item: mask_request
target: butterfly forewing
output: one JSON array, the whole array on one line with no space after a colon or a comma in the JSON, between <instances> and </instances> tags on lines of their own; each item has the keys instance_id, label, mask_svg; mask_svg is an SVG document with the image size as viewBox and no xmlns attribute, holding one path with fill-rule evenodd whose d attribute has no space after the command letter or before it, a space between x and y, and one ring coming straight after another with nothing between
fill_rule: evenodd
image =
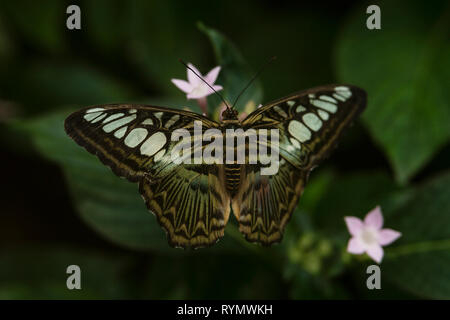
<instances>
[{"instance_id":1,"label":"butterfly forewing","mask_svg":"<svg viewBox=\"0 0 450 320\"><path fill-rule=\"evenodd\" d=\"M337 140L345 127L354 120L357 115L363 110L366 104L366 93L362 89L348 85L329 85L311 89L296 93L263 106L252 113L243 121L244 128L277 128L280 132L280 156L298 168L306 169L318 164L333 148Z\"/></svg>"},{"instance_id":2,"label":"butterfly forewing","mask_svg":"<svg viewBox=\"0 0 450 320\"><path fill-rule=\"evenodd\" d=\"M139 181L140 191L149 210L155 214L159 222L168 234L170 245L182 247L199 247L211 245L223 236L224 230L230 211L230 202L229 197L223 187L223 167L198 164L178 164L173 162L170 155L172 149L176 143L171 141L171 133L177 129L184 129L193 134L195 120L201 121L203 130L218 127L217 123L194 113L158 107L137 105L107 105L87 108L74 113L67 118L65 124L66 132L79 144L98 157L118 175L125 177L131 181Z\"/></svg>"},{"instance_id":3,"label":"butterfly forewing","mask_svg":"<svg viewBox=\"0 0 450 320\"><path fill-rule=\"evenodd\" d=\"M286 224L293 212L306 183L309 171L332 150L342 132L366 106L366 92L354 86L329 85L300 92L275 101L263 106L252 113L242 122L243 128L264 129L271 129L275 128L279 130L279 150L280 158L278 174L270 176L260 176L258 165L247 165L246 170L242 175L238 193L232 200L233 211L240 223L240 230L249 241L258 242L267 245L280 241Z\"/></svg>"},{"instance_id":4,"label":"butterfly forewing","mask_svg":"<svg viewBox=\"0 0 450 320\"><path fill-rule=\"evenodd\" d=\"M154 165L168 150L171 146L171 133L174 129L187 127L190 131L195 120L202 121L204 128L214 127L218 124L200 115L190 112L150 106L134 105L103 105L83 109L72 114L65 120L65 129L69 136L92 153L96 154L103 163L111 167L113 172L134 182L139 181Z\"/></svg>"}]
</instances>

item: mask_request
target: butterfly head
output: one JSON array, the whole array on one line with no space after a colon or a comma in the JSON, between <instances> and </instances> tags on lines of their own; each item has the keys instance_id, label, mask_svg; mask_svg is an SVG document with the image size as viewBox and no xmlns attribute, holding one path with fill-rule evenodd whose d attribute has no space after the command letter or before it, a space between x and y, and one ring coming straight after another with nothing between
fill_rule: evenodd
<instances>
[{"instance_id":1,"label":"butterfly head","mask_svg":"<svg viewBox=\"0 0 450 320\"><path fill-rule=\"evenodd\" d=\"M238 120L238 112L236 109L227 107L222 113L222 119L225 120Z\"/></svg>"}]
</instances>

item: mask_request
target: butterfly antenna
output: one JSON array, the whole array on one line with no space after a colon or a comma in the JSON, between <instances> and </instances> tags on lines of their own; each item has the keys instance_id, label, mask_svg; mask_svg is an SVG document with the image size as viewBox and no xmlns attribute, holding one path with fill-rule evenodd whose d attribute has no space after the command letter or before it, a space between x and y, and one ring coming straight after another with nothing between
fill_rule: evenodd
<instances>
[{"instance_id":1,"label":"butterfly antenna","mask_svg":"<svg viewBox=\"0 0 450 320\"><path fill-rule=\"evenodd\" d=\"M179 60L185 67L191 71L201 80L212 90L214 91L214 93L218 95L223 102L224 102L228 109L230 109L230 107L221 94L218 93L207 81L203 79L201 75L200 75L194 70L186 64L183 60L179 59Z\"/></svg>"},{"instance_id":2,"label":"butterfly antenna","mask_svg":"<svg viewBox=\"0 0 450 320\"><path fill-rule=\"evenodd\" d=\"M276 59L276 56L272 56L256 73L253 77L248 83L245 87L239 94L236 98L232 106L232 108L234 108L237 102L242 95L248 88L253 82L261 73L265 68L267 66Z\"/></svg>"}]
</instances>

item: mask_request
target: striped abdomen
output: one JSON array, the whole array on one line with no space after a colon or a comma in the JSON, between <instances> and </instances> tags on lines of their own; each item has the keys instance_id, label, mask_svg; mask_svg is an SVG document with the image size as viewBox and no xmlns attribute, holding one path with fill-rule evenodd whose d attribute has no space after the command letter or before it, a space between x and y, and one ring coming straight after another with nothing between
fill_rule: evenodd
<instances>
[{"instance_id":1,"label":"striped abdomen","mask_svg":"<svg viewBox=\"0 0 450 320\"><path fill-rule=\"evenodd\" d=\"M241 176L241 164L225 164L225 173L226 187L228 191L232 197L234 196L238 189Z\"/></svg>"}]
</instances>

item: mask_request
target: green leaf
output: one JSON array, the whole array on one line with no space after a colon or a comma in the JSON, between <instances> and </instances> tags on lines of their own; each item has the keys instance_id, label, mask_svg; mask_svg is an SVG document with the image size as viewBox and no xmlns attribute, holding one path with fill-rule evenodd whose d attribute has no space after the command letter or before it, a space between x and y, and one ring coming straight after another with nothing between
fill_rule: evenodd
<instances>
[{"instance_id":1,"label":"green leaf","mask_svg":"<svg viewBox=\"0 0 450 320\"><path fill-rule=\"evenodd\" d=\"M404 194L403 190L397 186L387 174L383 172L357 172L349 175L342 175L334 174L333 179L330 179L330 173L325 178L326 183L321 190L322 194L320 198L317 192L310 194L307 187L304 194L305 202L310 203L309 198L320 199L313 208L311 215L317 229L330 237L342 240L342 244L346 243L348 237L348 233L344 221L344 216L356 216L363 218L365 214L378 205L382 205L383 210L399 205L389 198L394 194ZM300 201L300 209L302 206L302 198Z\"/></svg>"},{"instance_id":2,"label":"green leaf","mask_svg":"<svg viewBox=\"0 0 450 320\"><path fill-rule=\"evenodd\" d=\"M97 35L95 39L104 38L106 34L111 34L110 27L118 32L123 41L118 41L109 35L109 42L116 41L115 45L119 47L137 73L145 79L147 88L153 91L157 89L168 96L172 96L176 94L183 95L179 90L170 80L187 74L185 68L179 63L178 59L183 58L189 61L189 57L198 56L199 46L192 37L192 28L187 28L185 23L176 15L179 4L175 2L141 1L136 1L125 6L118 19L124 21L123 28L118 27L116 19L111 19L109 15L101 15L104 24L97 21L95 25ZM103 11L107 1L99 2L95 1L90 4L91 7L97 7L97 11ZM107 9L112 12L115 9ZM105 52L108 53L108 47Z\"/></svg>"},{"instance_id":3,"label":"green leaf","mask_svg":"<svg viewBox=\"0 0 450 320\"><path fill-rule=\"evenodd\" d=\"M134 294L128 283L133 279L134 275L127 271L134 261L126 257L112 256L103 252L85 251L69 247L51 247L33 246L28 248L18 247L3 249L0 255L0 299L126 299ZM81 290L69 290L65 284L69 276L66 271L69 265L78 265L81 270Z\"/></svg>"},{"instance_id":4,"label":"green leaf","mask_svg":"<svg viewBox=\"0 0 450 320\"><path fill-rule=\"evenodd\" d=\"M66 8L63 2L55 0L41 2L29 1L1 2L0 10L7 17L7 21L12 24L29 43L52 53L61 51L65 45L65 32L67 31L65 21L68 16L66 13Z\"/></svg>"},{"instance_id":5,"label":"green leaf","mask_svg":"<svg viewBox=\"0 0 450 320\"><path fill-rule=\"evenodd\" d=\"M58 112L27 121L19 121L10 125L12 129L19 130L28 134L37 150L45 157L59 164L62 168L76 208L85 222L105 238L123 246L137 250L150 250L168 253L182 253L182 251L172 248L168 245L166 235L157 222L155 217L147 210L138 190L138 185L129 182L116 176L94 156L79 146L66 135L63 127L65 118L70 112ZM237 244L233 237L228 235L212 248L203 249L202 253L234 251L242 251L243 246Z\"/></svg>"},{"instance_id":6,"label":"green leaf","mask_svg":"<svg viewBox=\"0 0 450 320\"><path fill-rule=\"evenodd\" d=\"M0 16L0 67L3 68L5 63L5 59L7 62L9 58L13 55L15 50L16 50L14 42L11 36L8 32L8 31L5 27L4 19Z\"/></svg>"},{"instance_id":7,"label":"green leaf","mask_svg":"<svg viewBox=\"0 0 450 320\"><path fill-rule=\"evenodd\" d=\"M432 180L416 190L415 194L407 204L395 211L386 226L402 232L402 237L394 243L393 248L386 248L386 258L382 265L383 275L400 287L421 297L441 299L450 299L450 249L450 171Z\"/></svg>"},{"instance_id":8,"label":"green leaf","mask_svg":"<svg viewBox=\"0 0 450 320\"><path fill-rule=\"evenodd\" d=\"M88 1L83 4L82 10L89 13L83 16L83 23L85 26L86 34L91 41L92 45L110 56L113 54L118 56L124 53L123 48L129 44L129 37L132 35L130 21L132 21L130 16L133 4L130 2L115 2L112 4L107 0L99 0L97 1Z\"/></svg>"},{"instance_id":9,"label":"green leaf","mask_svg":"<svg viewBox=\"0 0 450 320\"><path fill-rule=\"evenodd\" d=\"M337 71L341 81L357 84L368 91L368 107L362 116L373 138L381 147L390 161L395 173L397 181L404 183L417 173L450 138L450 96L448 88L450 87L450 51L449 32L450 8L445 0L433 3L404 1L395 3L386 1L381 5L381 30L368 30L365 26L365 20L368 16L363 14L365 8L359 8L350 19L343 31L337 46Z\"/></svg>"},{"instance_id":10,"label":"green leaf","mask_svg":"<svg viewBox=\"0 0 450 320\"><path fill-rule=\"evenodd\" d=\"M62 165L75 206L85 222L107 239L127 247L140 250L160 250L164 251L169 249L164 233L157 223L155 218L147 210L139 194L137 185L128 182L115 176L110 169L105 166L95 157L79 146L67 136L63 128L64 120L68 112L52 114L33 120L18 124L19 127L28 132L37 150L46 157Z\"/></svg>"},{"instance_id":11,"label":"green leaf","mask_svg":"<svg viewBox=\"0 0 450 320\"><path fill-rule=\"evenodd\" d=\"M363 218L369 210L377 205L381 205L385 221L384 226L402 232L402 237L390 246L385 248L386 255L381 266L383 277L392 282L403 290L420 297L437 298L450 298L450 274L445 266L450 265L450 172L443 173L438 177L428 182L422 186L405 188L398 187L385 173L357 173L345 176L334 174L334 178L330 180L331 173L324 172L316 178L312 179L314 189L310 192L306 189L303 197L306 204L305 210L310 213L316 231L326 236L342 248L345 247L350 236L344 222L344 216L356 216ZM318 188L314 184L322 185L321 197ZM300 209L302 209L302 200L300 200ZM319 198L317 202L312 201Z\"/></svg>"},{"instance_id":12,"label":"green leaf","mask_svg":"<svg viewBox=\"0 0 450 320\"><path fill-rule=\"evenodd\" d=\"M317 275L313 275L303 270L297 264L290 264L285 268L284 277L289 279L291 284L289 290L289 298L297 300L312 300L335 299L345 299L350 297L349 292L336 281L333 282L326 278Z\"/></svg>"},{"instance_id":13,"label":"green leaf","mask_svg":"<svg viewBox=\"0 0 450 320\"><path fill-rule=\"evenodd\" d=\"M147 276L141 280L144 288L143 299L228 299L232 297L236 299L272 299L282 297L286 295L281 277L278 271L262 260L251 255L196 255L189 256L173 256L159 257L153 260L151 267L147 271ZM235 268L239 265L246 267Z\"/></svg>"},{"instance_id":14,"label":"green leaf","mask_svg":"<svg viewBox=\"0 0 450 320\"><path fill-rule=\"evenodd\" d=\"M381 267L381 290L368 290L367 285L367 280L370 275L366 272L368 267L375 263L371 260L367 259L364 263L352 264L350 271L353 284L352 287L355 291L355 295L357 299L370 300L410 300L417 299L417 296L410 292L408 292L397 286L392 282L387 279L384 275L384 262ZM348 281L350 277L345 277L346 281Z\"/></svg>"},{"instance_id":15,"label":"green leaf","mask_svg":"<svg viewBox=\"0 0 450 320\"><path fill-rule=\"evenodd\" d=\"M111 78L94 68L81 64L60 64L54 63L50 64L42 63L34 63L29 69L27 76L28 83L32 90L41 97L54 105L66 104L69 100L71 104L86 105L112 103L116 103L121 101L130 99L133 95L133 91L121 82L120 80ZM36 99L36 96L32 98Z\"/></svg>"},{"instance_id":16,"label":"green leaf","mask_svg":"<svg viewBox=\"0 0 450 320\"><path fill-rule=\"evenodd\" d=\"M17 64L6 72L0 80L1 92L11 100L27 108L32 114L37 112L42 113L42 110L46 110L68 104L81 106L128 101L135 96L134 91L125 84L119 79L113 78L94 67L89 66L81 63L65 63L53 62L33 61L31 62Z\"/></svg>"},{"instance_id":17,"label":"green leaf","mask_svg":"<svg viewBox=\"0 0 450 320\"><path fill-rule=\"evenodd\" d=\"M224 87L224 97L229 103L233 103L239 94L245 87L254 75L238 49L226 37L216 30L208 27L201 23L198 24L199 29L207 35L214 49L217 63L222 67L221 72L216 83ZM252 102L256 105L262 103L263 93L261 83L256 79L252 84L242 95L236 107L238 111L243 111L248 102Z\"/></svg>"}]
</instances>

